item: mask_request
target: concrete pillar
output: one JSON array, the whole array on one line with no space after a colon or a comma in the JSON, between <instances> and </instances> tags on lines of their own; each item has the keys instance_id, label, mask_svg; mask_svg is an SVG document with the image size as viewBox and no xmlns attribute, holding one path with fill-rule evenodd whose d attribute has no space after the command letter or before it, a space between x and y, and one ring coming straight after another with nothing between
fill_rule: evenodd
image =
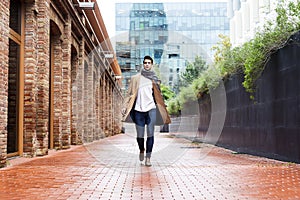
<instances>
[{"instance_id":1,"label":"concrete pillar","mask_svg":"<svg viewBox=\"0 0 300 200\"><path fill-rule=\"evenodd\" d=\"M240 44L242 39L243 30L242 21L242 15L241 11L237 11L235 17L235 23L236 21L235 27L236 31L235 29L236 42Z\"/></svg>"},{"instance_id":2,"label":"concrete pillar","mask_svg":"<svg viewBox=\"0 0 300 200\"><path fill-rule=\"evenodd\" d=\"M228 18L232 18L234 14L233 5L233 0L228 0L227 5L227 16Z\"/></svg>"},{"instance_id":3,"label":"concrete pillar","mask_svg":"<svg viewBox=\"0 0 300 200\"><path fill-rule=\"evenodd\" d=\"M240 0L233 0L233 10L234 12L239 10L240 8Z\"/></svg>"},{"instance_id":4,"label":"concrete pillar","mask_svg":"<svg viewBox=\"0 0 300 200\"><path fill-rule=\"evenodd\" d=\"M245 41L249 40L250 23L250 15L249 11L250 13L249 3L247 2L242 2L241 7L242 17L242 21L243 37L242 35L243 39L243 42L247 42Z\"/></svg>"},{"instance_id":5,"label":"concrete pillar","mask_svg":"<svg viewBox=\"0 0 300 200\"><path fill-rule=\"evenodd\" d=\"M230 20L230 40L233 45L234 47L236 43L236 25L235 20L234 18Z\"/></svg>"}]
</instances>

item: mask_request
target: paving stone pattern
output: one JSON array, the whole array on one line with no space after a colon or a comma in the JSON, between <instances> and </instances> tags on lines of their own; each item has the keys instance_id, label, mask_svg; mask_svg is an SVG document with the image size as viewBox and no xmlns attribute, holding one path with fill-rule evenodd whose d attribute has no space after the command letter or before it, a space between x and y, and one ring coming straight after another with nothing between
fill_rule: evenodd
<instances>
[{"instance_id":1,"label":"paving stone pattern","mask_svg":"<svg viewBox=\"0 0 300 200\"><path fill-rule=\"evenodd\" d=\"M147 167L139 161L137 147L134 134L130 133L122 134L110 137L82 146L72 146L69 150L59 151L51 151L49 156L33 158L18 158L11 160L8 167L0 169L0 200L28 199L33 200L38 199L80 199L84 200L97 199L131 199L135 200L168 199L208 200L215 199L221 200L250 199L268 199L272 200L281 199L300 199L300 165L247 155L233 152L213 145L193 143L183 138L171 136L167 133L160 133L156 132L154 149L151 167Z\"/></svg>"}]
</instances>

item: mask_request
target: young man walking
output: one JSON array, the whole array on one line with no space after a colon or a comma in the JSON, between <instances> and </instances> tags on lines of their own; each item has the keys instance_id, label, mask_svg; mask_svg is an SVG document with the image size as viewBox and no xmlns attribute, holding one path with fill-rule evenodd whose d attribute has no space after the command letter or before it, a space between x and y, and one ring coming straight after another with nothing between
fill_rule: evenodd
<instances>
[{"instance_id":1,"label":"young man walking","mask_svg":"<svg viewBox=\"0 0 300 200\"><path fill-rule=\"evenodd\" d=\"M154 131L155 125L169 124L171 121L165 106L163 98L160 91L158 83L158 79L153 69L153 59L149 56L145 56L143 60L143 67L140 73L132 76L124 102L124 108L122 111L123 117L123 121L128 122L133 121L135 124L137 135L137 141L139 148L140 152L139 157L140 161L143 161L146 153L145 166L151 166L151 162L150 160L152 152L154 141ZM145 133L145 126L147 134L146 147L145 149L145 141L144 137Z\"/></svg>"}]
</instances>

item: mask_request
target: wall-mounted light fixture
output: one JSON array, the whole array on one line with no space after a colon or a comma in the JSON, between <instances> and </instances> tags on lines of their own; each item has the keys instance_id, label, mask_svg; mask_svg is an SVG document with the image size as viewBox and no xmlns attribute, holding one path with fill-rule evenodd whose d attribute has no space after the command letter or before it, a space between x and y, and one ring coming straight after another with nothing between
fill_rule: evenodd
<instances>
[{"instance_id":1,"label":"wall-mounted light fixture","mask_svg":"<svg viewBox=\"0 0 300 200\"><path fill-rule=\"evenodd\" d=\"M82 9L89 10L94 10L95 4L95 2L78 2L78 4L74 4L74 6L76 6Z\"/></svg>"},{"instance_id":2,"label":"wall-mounted light fixture","mask_svg":"<svg viewBox=\"0 0 300 200\"><path fill-rule=\"evenodd\" d=\"M107 59L111 59L114 58L114 52L112 51L105 51L99 46L97 50L100 55Z\"/></svg>"},{"instance_id":3,"label":"wall-mounted light fixture","mask_svg":"<svg viewBox=\"0 0 300 200\"><path fill-rule=\"evenodd\" d=\"M114 54L110 53L104 53L104 57L107 58L114 58Z\"/></svg>"}]
</instances>

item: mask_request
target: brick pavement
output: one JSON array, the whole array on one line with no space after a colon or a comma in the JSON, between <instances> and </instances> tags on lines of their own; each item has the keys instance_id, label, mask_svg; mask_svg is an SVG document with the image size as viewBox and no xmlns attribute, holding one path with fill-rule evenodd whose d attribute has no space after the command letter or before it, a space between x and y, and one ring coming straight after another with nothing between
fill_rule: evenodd
<instances>
[{"instance_id":1,"label":"brick pavement","mask_svg":"<svg viewBox=\"0 0 300 200\"><path fill-rule=\"evenodd\" d=\"M18 158L10 161L10 166L0 169L0 200L27 199L71 199L113 199L147 199L177 199L195 199L199 200L206 199L232 200L237 199L294 199L300 199L300 165L242 154L236 154L232 151L206 144L193 143L183 138L173 137L168 134L156 132L154 150L152 160L152 167L147 167L138 161L138 152L134 134L128 133L107 138L82 146L73 146L70 150L58 151L51 151L48 156L35 158Z\"/></svg>"}]
</instances>

